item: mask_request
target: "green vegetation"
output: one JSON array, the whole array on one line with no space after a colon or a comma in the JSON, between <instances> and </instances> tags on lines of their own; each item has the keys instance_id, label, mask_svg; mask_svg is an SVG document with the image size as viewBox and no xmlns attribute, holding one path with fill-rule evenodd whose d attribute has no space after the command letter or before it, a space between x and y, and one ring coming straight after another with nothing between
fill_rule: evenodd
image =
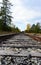
<instances>
[{"instance_id":1,"label":"green vegetation","mask_svg":"<svg viewBox=\"0 0 41 65\"><path fill-rule=\"evenodd\" d=\"M12 32L13 30L14 34L16 32L20 32L20 30L16 27L12 27L10 26L12 21L12 15L11 17L10 7L13 5L8 1L10 0L2 0L2 5L0 11L0 32L5 32L3 31L8 32Z\"/></svg>"},{"instance_id":2,"label":"green vegetation","mask_svg":"<svg viewBox=\"0 0 41 65\"><path fill-rule=\"evenodd\" d=\"M30 23L29 25L28 23L25 31L28 32L29 32L29 31L31 27Z\"/></svg>"},{"instance_id":3,"label":"green vegetation","mask_svg":"<svg viewBox=\"0 0 41 65\"><path fill-rule=\"evenodd\" d=\"M0 18L1 16L0 21L0 25L1 25L0 29L3 31L10 31L10 29L9 25L11 22L11 18L10 13L11 15L10 10L11 9L9 9L11 5L9 1L7 0L3 0L2 2L2 6L0 12Z\"/></svg>"},{"instance_id":4,"label":"green vegetation","mask_svg":"<svg viewBox=\"0 0 41 65\"><path fill-rule=\"evenodd\" d=\"M26 28L25 32L30 33L41 33L41 28L40 23L35 24L37 25L33 24L29 30L27 29ZM28 29L28 26L27 27Z\"/></svg>"}]
</instances>

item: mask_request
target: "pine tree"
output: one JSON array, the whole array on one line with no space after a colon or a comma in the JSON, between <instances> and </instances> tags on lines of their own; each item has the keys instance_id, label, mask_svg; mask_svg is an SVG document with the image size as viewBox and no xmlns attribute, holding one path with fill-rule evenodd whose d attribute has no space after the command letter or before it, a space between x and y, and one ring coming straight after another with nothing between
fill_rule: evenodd
<instances>
[{"instance_id":1,"label":"pine tree","mask_svg":"<svg viewBox=\"0 0 41 65\"><path fill-rule=\"evenodd\" d=\"M10 0L3 0L1 9L1 13L0 13L2 17L0 18L2 19L0 19L2 23L2 27L4 31L8 30L9 28L8 27L10 26L8 26L11 22L11 18L13 18L9 15L11 14L10 10L11 4L9 1Z\"/></svg>"}]
</instances>

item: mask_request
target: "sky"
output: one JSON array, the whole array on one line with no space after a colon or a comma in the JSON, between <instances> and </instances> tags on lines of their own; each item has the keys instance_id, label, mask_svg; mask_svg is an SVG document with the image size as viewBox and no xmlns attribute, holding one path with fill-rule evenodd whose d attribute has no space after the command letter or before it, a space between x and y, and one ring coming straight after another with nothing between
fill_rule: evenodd
<instances>
[{"instance_id":1,"label":"sky","mask_svg":"<svg viewBox=\"0 0 41 65\"><path fill-rule=\"evenodd\" d=\"M15 26L19 27L19 29L23 31L24 30L26 29L26 25L28 24L32 24L30 25L35 24L38 22L41 23L41 0L10 0L10 1L13 5L11 9L13 18L12 19L12 24L17 25ZM0 1L1 1L2 0L0 0Z\"/></svg>"}]
</instances>

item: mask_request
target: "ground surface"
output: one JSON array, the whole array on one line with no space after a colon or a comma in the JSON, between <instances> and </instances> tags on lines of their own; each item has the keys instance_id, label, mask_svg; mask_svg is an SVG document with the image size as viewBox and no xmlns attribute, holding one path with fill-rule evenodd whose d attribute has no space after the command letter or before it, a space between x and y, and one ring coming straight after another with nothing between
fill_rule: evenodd
<instances>
[{"instance_id":1,"label":"ground surface","mask_svg":"<svg viewBox=\"0 0 41 65\"><path fill-rule=\"evenodd\" d=\"M24 56L28 56L26 55L31 54L33 56L41 56L41 53L38 52L41 52L41 49L38 48L39 46L41 48L41 42L38 42L34 40L28 36L27 36L24 34L18 34L20 35L16 35L9 39L3 42L2 42L0 46L2 47L0 47L1 51L0 49L0 55L16 55L21 56L19 55ZM33 53L34 53L34 54L33 55Z\"/></svg>"},{"instance_id":2,"label":"ground surface","mask_svg":"<svg viewBox=\"0 0 41 65\"><path fill-rule=\"evenodd\" d=\"M32 57L31 61L32 63L32 61L36 63L37 64L33 64L36 65L41 61L40 56L41 58L41 48L40 50L41 46L41 42L37 41L36 41L30 37L22 33L19 34L14 36L12 36L12 38L5 40L0 43L0 61L1 59L0 65L19 65L17 64L21 65L20 64L23 65L23 64L27 65L26 63L28 63L28 65L29 65L30 61L29 56L30 53ZM26 60L24 62L24 59L28 59ZM10 56L9 57L9 55L10 55ZM38 59L37 60L37 58L38 58ZM22 64L21 64L21 63L22 63Z\"/></svg>"}]
</instances>

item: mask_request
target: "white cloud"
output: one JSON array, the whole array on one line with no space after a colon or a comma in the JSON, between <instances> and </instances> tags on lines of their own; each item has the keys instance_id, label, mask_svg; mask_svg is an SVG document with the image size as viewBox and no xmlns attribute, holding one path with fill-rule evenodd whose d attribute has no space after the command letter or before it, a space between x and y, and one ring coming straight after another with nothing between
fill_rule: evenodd
<instances>
[{"instance_id":1,"label":"white cloud","mask_svg":"<svg viewBox=\"0 0 41 65\"><path fill-rule=\"evenodd\" d=\"M12 10L13 10L14 21L16 21L20 20L25 21L32 18L39 16L41 16L40 12L35 11L24 8L21 3L21 0L14 0L14 5L15 3L14 7L15 6Z\"/></svg>"},{"instance_id":2,"label":"white cloud","mask_svg":"<svg viewBox=\"0 0 41 65\"><path fill-rule=\"evenodd\" d=\"M38 21L41 25L41 19L39 20L34 21L35 25Z\"/></svg>"},{"instance_id":3,"label":"white cloud","mask_svg":"<svg viewBox=\"0 0 41 65\"><path fill-rule=\"evenodd\" d=\"M33 18L41 16L41 12L35 11L27 8L27 9L22 6L22 0L10 0L10 2L12 2L14 4L11 10L12 10L13 13L12 14L14 18L13 20L15 21L13 22L18 21L20 20L25 22L30 19Z\"/></svg>"}]
</instances>

